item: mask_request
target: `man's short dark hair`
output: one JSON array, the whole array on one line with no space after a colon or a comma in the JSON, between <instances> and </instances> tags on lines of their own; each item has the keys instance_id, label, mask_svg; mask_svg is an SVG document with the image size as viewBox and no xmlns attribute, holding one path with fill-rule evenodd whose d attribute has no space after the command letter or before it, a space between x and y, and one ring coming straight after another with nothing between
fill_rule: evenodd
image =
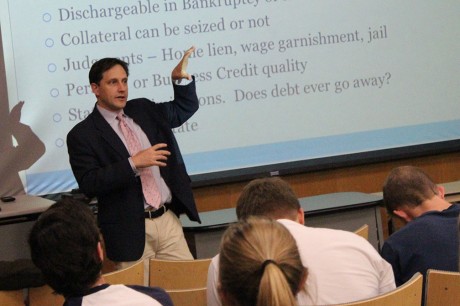
<instances>
[{"instance_id":1,"label":"man's short dark hair","mask_svg":"<svg viewBox=\"0 0 460 306\"><path fill-rule=\"evenodd\" d=\"M68 198L64 198L52 206L40 216L33 226L29 236L29 242L32 261L42 272L46 281L57 293L66 296L83 295L96 282L100 275L102 267L102 262L98 254L97 246L100 241L100 234L95 217L88 205L82 202Z\"/></svg>"},{"instance_id":2,"label":"man's short dark hair","mask_svg":"<svg viewBox=\"0 0 460 306\"><path fill-rule=\"evenodd\" d=\"M94 83L99 85L99 84L103 77L103 73L115 66L118 65L122 66L122 67L125 71L127 76L129 76L129 72L128 63L127 63L122 60L115 58L103 58L94 63L91 68L89 72L89 80L90 84Z\"/></svg>"},{"instance_id":3,"label":"man's short dark hair","mask_svg":"<svg viewBox=\"0 0 460 306\"><path fill-rule=\"evenodd\" d=\"M403 206L415 207L421 205L424 201L429 199L438 194L437 186L433 181L422 169L411 166L403 166L394 169L390 172L384 183L383 190L383 202L390 214Z\"/></svg>"},{"instance_id":4,"label":"man's short dark hair","mask_svg":"<svg viewBox=\"0 0 460 306\"><path fill-rule=\"evenodd\" d=\"M263 216L275 219L285 218L292 219L296 217L297 212L300 208L299 200L287 182L277 177L256 179L247 184L244 188L237 202L236 211L238 219L244 220L251 216Z\"/></svg>"}]
</instances>

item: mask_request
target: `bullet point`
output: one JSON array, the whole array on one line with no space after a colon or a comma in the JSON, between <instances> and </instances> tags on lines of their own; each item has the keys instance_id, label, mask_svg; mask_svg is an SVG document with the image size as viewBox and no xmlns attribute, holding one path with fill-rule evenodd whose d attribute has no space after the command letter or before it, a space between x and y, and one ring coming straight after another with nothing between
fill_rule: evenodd
<instances>
[{"instance_id":1,"label":"bullet point","mask_svg":"<svg viewBox=\"0 0 460 306\"><path fill-rule=\"evenodd\" d=\"M42 17L42 20L45 22L50 22L52 18L51 14L49 13L44 13Z\"/></svg>"},{"instance_id":2,"label":"bullet point","mask_svg":"<svg viewBox=\"0 0 460 306\"><path fill-rule=\"evenodd\" d=\"M58 97L59 95L59 90L55 88L54 88L50 90L50 95L53 97Z\"/></svg>"},{"instance_id":3,"label":"bullet point","mask_svg":"<svg viewBox=\"0 0 460 306\"><path fill-rule=\"evenodd\" d=\"M55 145L60 148L64 145L65 142L64 141L62 138L57 138L55 142Z\"/></svg>"},{"instance_id":4,"label":"bullet point","mask_svg":"<svg viewBox=\"0 0 460 306\"><path fill-rule=\"evenodd\" d=\"M51 72L55 72L57 68L57 67L54 63L50 63L48 66L48 71Z\"/></svg>"},{"instance_id":5,"label":"bullet point","mask_svg":"<svg viewBox=\"0 0 460 306\"><path fill-rule=\"evenodd\" d=\"M45 40L45 45L50 48L53 47L54 43L54 40L50 38L49 38Z\"/></svg>"},{"instance_id":6,"label":"bullet point","mask_svg":"<svg viewBox=\"0 0 460 306\"><path fill-rule=\"evenodd\" d=\"M53 121L57 123L61 121L62 119L62 118L61 114L57 113L56 112L53 116Z\"/></svg>"}]
</instances>

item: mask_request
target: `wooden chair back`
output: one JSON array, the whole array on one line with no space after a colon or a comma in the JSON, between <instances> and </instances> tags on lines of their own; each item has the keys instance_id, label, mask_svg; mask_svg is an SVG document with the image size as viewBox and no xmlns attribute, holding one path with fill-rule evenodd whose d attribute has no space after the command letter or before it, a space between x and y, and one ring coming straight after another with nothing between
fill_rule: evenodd
<instances>
[{"instance_id":1,"label":"wooden chair back","mask_svg":"<svg viewBox=\"0 0 460 306\"><path fill-rule=\"evenodd\" d=\"M452 272L429 269L426 275L425 302L425 306L450 305L456 305L460 304L460 272Z\"/></svg>"},{"instance_id":2,"label":"wooden chair back","mask_svg":"<svg viewBox=\"0 0 460 306\"><path fill-rule=\"evenodd\" d=\"M144 285L144 264L143 260L141 260L133 265L124 269L118 270L108 273L103 274L103 277L106 282L110 284L138 285Z\"/></svg>"},{"instance_id":3,"label":"wooden chair back","mask_svg":"<svg viewBox=\"0 0 460 306\"><path fill-rule=\"evenodd\" d=\"M167 292L170 296L175 306L207 306L206 286L202 288L191 289L175 290L167 290Z\"/></svg>"},{"instance_id":4,"label":"wooden chair back","mask_svg":"<svg viewBox=\"0 0 460 306\"><path fill-rule=\"evenodd\" d=\"M176 261L170 260L150 259L149 282L149 286L157 286L167 290L171 290L194 289L206 287L207 283L207 278L208 268L212 258L207 259L201 259L182 261L184 260Z\"/></svg>"},{"instance_id":5,"label":"wooden chair back","mask_svg":"<svg viewBox=\"0 0 460 306\"><path fill-rule=\"evenodd\" d=\"M44 286L32 288L29 288L29 306L62 306L65 300L63 296L55 294L52 288L45 284Z\"/></svg>"},{"instance_id":6,"label":"wooden chair back","mask_svg":"<svg viewBox=\"0 0 460 306\"><path fill-rule=\"evenodd\" d=\"M366 239L367 240L369 240L369 228L368 224L365 224L359 228L358 229L354 231L354 233Z\"/></svg>"},{"instance_id":7,"label":"wooden chair back","mask_svg":"<svg viewBox=\"0 0 460 306\"><path fill-rule=\"evenodd\" d=\"M412 278L402 285L391 291L373 298L358 301L344 304L340 304L340 306L389 306L387 305L396 306L420 306L422 299L422 293L423 277L421 273L417 272Z\"/></svg>"},{"instance_id":8,"label":"wooden chair back","mask_svg":"<svg viewBox=\"0 0 460 306\"><path fill-rule=\"evenodd\" d=\"M17 306L24 306L25 304L24 297L24 293L23 289L19 289L21 290L1 291L0 292L0 305Z\"/></svg>"}]
</instances>

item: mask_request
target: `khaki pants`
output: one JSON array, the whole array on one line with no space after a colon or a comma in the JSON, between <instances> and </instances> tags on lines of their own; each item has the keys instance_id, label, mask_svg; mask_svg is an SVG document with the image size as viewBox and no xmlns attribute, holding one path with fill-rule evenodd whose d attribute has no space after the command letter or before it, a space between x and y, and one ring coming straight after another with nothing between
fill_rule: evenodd
<instances>
[{"instance_id":1,"label":"khaki pants","mask_svg":"<svg viewBox=\"0 0 460 306\"><path fill-rule=\"evenodd\" d=\"M144 265L145 285L148 285L149 271L149 258L154 258L168 260L194 260L186 242L180 221L172 211L169 210L160 217L153 219L145 219L146 236L144 252L140 260L144 260ZM130 262L116 262L116 269L122 269L130 266L139 261L132 261Z\"/></svg>"}]
</instances>

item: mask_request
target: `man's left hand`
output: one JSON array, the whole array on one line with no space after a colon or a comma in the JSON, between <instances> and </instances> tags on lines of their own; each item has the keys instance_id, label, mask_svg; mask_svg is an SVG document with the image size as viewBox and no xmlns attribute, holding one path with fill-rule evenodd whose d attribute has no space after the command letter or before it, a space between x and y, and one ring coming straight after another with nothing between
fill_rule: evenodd
<instances>
[{"instance_id":1,"label":"man's left hand","mask_svg":"<svg viewBox=\"0 0 460 306\"><path fill-rule=\"evenodd\" d=\"M188 64L188 59L193 52L197 49L193 46L190 48L185 52L183 57L176 67L173 70L171 75L172 79L173 80L186 79L191 80L192 76L186 72L186 71Z\"/></svg>"}]
</instances>

